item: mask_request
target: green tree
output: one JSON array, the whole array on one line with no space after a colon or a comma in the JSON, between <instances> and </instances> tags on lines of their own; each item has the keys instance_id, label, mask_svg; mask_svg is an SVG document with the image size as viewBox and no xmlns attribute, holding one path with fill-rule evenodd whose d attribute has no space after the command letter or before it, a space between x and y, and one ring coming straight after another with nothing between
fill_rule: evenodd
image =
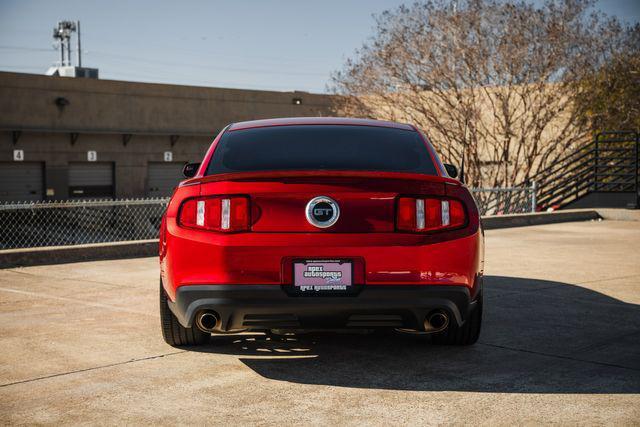
<instances>
[{"instance_id":1,"label":"green tree","mask_svg":"<svg viewBox=\"0 0 640 427\"><path fill-rule=\"evenodd\" d=\"M582 124L589 127L595 132L605 130L640 130L640 24L628 29L624 42L614 55L600 67L596 67L577 82L574 100Z\"/></svg>"}]
</instances>

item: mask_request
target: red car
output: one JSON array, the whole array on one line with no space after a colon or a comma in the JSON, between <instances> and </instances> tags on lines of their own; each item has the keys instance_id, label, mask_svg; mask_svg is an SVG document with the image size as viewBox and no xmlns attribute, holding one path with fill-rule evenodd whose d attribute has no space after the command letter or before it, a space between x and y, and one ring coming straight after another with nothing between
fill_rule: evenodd
<instances>
[{"instance_id":1,"label":"red car","mask_svg":"<svg viewBox=\"0 0 640 427\"><path fill-rule=\"evenodd\" d=\"M201 164L186 164L184 172L188 178L175 190L162 222L160 234L160 308L163 337L172 346L204 345L214 332L359 328L391 328L430 333L436 343L464 345L475 343L480 331L482 310L483 234L476 205L468 189L454 177L457 172L454 166L442 164L425 134L411 125L372 120L326 118L298 118L249 121L229 125L216 137Z\"/></svg>"}]
</instances>

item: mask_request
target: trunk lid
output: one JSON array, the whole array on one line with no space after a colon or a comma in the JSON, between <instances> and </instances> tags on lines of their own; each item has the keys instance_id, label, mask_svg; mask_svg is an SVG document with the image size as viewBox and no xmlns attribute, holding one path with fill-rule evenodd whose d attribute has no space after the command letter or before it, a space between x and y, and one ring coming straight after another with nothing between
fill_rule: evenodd
<instances>
[{"instance_id":1,"label":"trunk lid","mask_svg":"<svg viewBox=\"0 0 640 427\"><path fill-rule=\"evenodd\" d=\"M284 172L259 172L222 174L209 176L199 179L201 196L229 194L246 195L250 197L251 213L251 230L255 232L276 233L356 233L391 232L395 231L396 211L396 200L399 195L421 195L444 196L446 184L460 185L457 181L446 178L426 175L390 172L306 171L288 171ZM320 195L333 199L339 207L340 214L336 223L328 228L320 228L310 223L306 214L308 202Z\"/></svg>"}]
</instances>

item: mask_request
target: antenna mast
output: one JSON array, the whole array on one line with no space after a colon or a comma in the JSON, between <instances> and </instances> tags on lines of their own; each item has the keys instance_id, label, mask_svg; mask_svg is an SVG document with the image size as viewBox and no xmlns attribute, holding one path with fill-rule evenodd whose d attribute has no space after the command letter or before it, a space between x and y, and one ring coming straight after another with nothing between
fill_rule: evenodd
<instances>
[{"instance_id":1,"label":"antenna mast","mask_svg":"<svg viewBox=\"0 0 640 427\"><path fill-rule=\"evenodd\" d=\"M46 75L52 76L71 77L98 78L99 73L97 68L82 67L82 53L80 27L80 20L76 21L64 20L57 23L53 30L53 36L57 43L60 50L60 63L53 66L47 70ZM74 31L76 34L76 65L72 65L71 44L71 38Z\"/></svg>"},{"instance_id":2,"label":"antenna mast","mask_svg":"<svg viewBox=\"0 0 640 427\"><path fill-rule=\"evenodd\" d=\"M54 39L59 40L60 48L60 54L61 62L60 66L71 66L71 53L70 40L72 32L76 32L76 23L72 21L61 21L57 23L57 27L54 27L53 34ZM80 43L78 39L78 47ZM64 54L66 49L66 55Z\"/></svg>"},{"instance_id":3,"label":"antenna mast","mask_svg":"<svg viewBox=\"0 0 640 427\"><path fill-rule=\"evenodd\" d=\"M76 21L77 39L77 47L76 51L77 57L77 67L82 67L81 50L81 41L80 24L80 20Z\"/></svg>"}]
</instances>

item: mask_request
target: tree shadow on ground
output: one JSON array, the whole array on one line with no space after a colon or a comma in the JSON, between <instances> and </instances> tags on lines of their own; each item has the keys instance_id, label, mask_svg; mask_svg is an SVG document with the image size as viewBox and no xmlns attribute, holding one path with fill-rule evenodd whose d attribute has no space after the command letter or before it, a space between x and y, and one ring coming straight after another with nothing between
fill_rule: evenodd
<instances>
[{"instance_id":1,"label":"tree shadow on ground","mask_svg":"<svg viewBox=\"0 0 640 427\"><path fill-rule=\"evenodd\" d=\"M512 277L488 276L485 280L485 313L482 333L478 344L468 347L439 346L431 344L428 337L389 332L363 333L336 333L328 332L277 336L261 334L223 335L213 337L213 344L197 351L238 355L244 364L265 378L296 383L393 390L498 392L515 393L640 393L640 306L626 303L591 290L565 283Z\"/></svg>"}]
</instances>

